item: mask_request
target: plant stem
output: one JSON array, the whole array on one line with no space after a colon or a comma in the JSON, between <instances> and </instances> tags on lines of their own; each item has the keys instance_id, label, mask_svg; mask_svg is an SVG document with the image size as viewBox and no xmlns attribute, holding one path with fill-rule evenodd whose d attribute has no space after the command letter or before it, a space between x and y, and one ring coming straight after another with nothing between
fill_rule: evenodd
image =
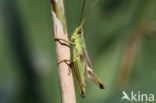
<instances>
[{"instance_id":1,"label":"plant stem","mask_svg":"<svg viewBox=\"0 0 156 103\"><path fill-rule=\"evenodd\" d=\"M61 97L62 103L76 103L75 90L73 80L72 72L70 72L69 66L64 62L63 62L59 64L58 65L59 79L60 83ZM52 16L53 20L54 36L56 38L61 38L67 40L68 40L67 30L66 25L66 20L64 10L64 5L63 0L51 0L52 4ZM70 60L70 51L69 44L65 43L66 45L65 45L60 44L62 43L64 44L64 42L55 41L56 51L57 58L57 62L61 61L62 60L66 59Z\"/></svg>"}]
</instances>

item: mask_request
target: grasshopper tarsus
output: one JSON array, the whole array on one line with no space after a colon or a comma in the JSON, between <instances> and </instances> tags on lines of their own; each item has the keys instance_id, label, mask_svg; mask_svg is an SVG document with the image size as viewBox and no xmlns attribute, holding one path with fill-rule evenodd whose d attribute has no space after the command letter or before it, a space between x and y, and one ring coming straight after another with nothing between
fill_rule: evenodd
<instances>
[{"instance_id":1,"label":"grasshopper tarsus","mask_svg":"<svg viewBox=\"0 0 156 103\"><path fill-rule=\"evenodd\" d=\"M54 38L54 41L62 41L66 43L68 43L74 45L74 43L69 40L64 39L60 38ZM60 43L63 44L65 43Z\"/></svg>"}]
</instances>

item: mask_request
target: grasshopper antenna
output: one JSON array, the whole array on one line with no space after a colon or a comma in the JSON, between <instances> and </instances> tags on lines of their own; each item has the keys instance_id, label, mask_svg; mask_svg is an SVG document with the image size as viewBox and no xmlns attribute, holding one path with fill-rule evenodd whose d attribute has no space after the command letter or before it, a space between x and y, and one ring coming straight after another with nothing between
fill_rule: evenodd
<instances>
[{"instance_id":1,"label":"grasshopper antenna","mask_svg":"<svg viewBox=\"0 0 156 103\"><path fill-rule=\"evenodd\" d=\"M82 18L84 13L85 3L86 5L86 0L83 0L83 3L81 13L80 18L80 22L82 22Z\"/></svg>"},{"instance_id":2,"label":"grasshopper antenna","mask_svg":"<svg viewBox=\"0 0 156 103\"><path fill-rule=\"evenodd\" d=\"M97 2L99 0L95 0L93 4L91 6L87 13L84 17L80 24L80 26L81 28L84 23L86 19L90 13ZM85 11L83 10L84 8L83 6L82 10ZM85 1L86 0L84 0L84 1ZM84 6L84 3L83 4ZM82 14L82 13L81 12L81 14Z\"/></svg>"}]
</instances>

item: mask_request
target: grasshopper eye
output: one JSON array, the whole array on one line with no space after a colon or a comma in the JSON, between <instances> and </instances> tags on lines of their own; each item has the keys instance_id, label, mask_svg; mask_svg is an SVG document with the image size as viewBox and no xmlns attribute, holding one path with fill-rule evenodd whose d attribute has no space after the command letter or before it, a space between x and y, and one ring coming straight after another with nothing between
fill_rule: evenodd
<instances>
[{"instance_id":1,"label":"grasshopper eye","mask_svg":"<svg viewBox=\"0 0 156 103\"><path fill-rule=\"evenodd\" d=\"M79 29L77 33L80 34L82 33L82 29Z\"/></svg>"}]
</instances>

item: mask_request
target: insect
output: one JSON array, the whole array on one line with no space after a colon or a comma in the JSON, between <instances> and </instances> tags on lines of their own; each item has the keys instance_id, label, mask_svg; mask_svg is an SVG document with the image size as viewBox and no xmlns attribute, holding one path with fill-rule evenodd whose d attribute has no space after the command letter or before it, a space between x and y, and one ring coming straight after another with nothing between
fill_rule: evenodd
<instances>
[{"instance_id":1,"label":"insect","mask_svg":"<svg viewBox=\"0 0 156 103\"><path fill-rule=\"evenodd\" d=\"M93 68L90 61L86 48L86 46L84 36L83 29L82 27L86 19L86 18L92 9L95 5L97 1L98 0L95 0L95 1L90 8L88 12L84 17L81 21L80 25L77 27L71 36L72 37L68 40L70 41L59 38L54 38L54 40L57 40L66 42L72 45L72 60L63 60L58 63L60 63L64 62L68 64L70 61L70 63L74 70L75 75L78 85L79 90L82 97L85 97L85 93L86 89L85 91L86 79L88 79L90 81L94 82L99 88L103 89L105 88L103 84L97 77L94 72L92 68ZM83 10L84 10L85 0L84 0L81 14L81 18L82 18Z\"/></svg>"}]
</instances>

